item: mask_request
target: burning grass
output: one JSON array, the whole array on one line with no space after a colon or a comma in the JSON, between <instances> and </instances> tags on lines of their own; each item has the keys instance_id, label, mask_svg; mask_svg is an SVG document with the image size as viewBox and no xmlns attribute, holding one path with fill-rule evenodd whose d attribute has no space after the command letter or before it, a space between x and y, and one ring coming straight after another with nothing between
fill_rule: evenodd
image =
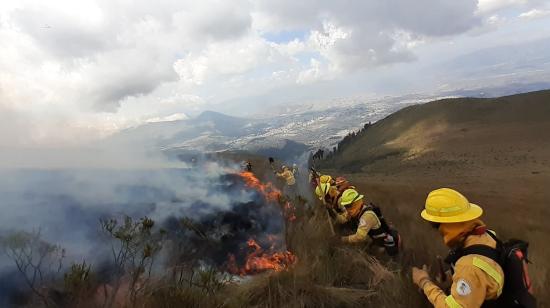
<instances>
[{"instance_id":1,"label":"burning grass","mask_svg":"<svg viewBox=\"0 0 550 308\"><path fill-rule=\"evenodd\" d=\"M419 293L413 288L403 287L411 285L408 279L402 275L399 266L395 263L390 263L388 268L381 264L379 260L373 257L364 248L334 245L328 240L330 233L324 211L320 208L311 216L304 216L298 215L290 240L292 246L297 248L294 252L298 257L298 263L284 271L255 276L251 279L240 284L234 291L234 300L228 303L228 307L362 307L370 305L384 307L399 307L422 306L422 300Z\"/></svg>"},{"instance_id":2,"label":"burning grass","mask_svg":"<svg viewBox=\"0 0 550 308\"><path fill-rule=\"evenodd\" d=\"M127 217L123 222L110 221L101 225L117 244L115 266L106 277L95 265L87 263L75 264L65 276L65 288L58 284L35 286L41 290L48 290L48 305L62 307L123 307L354 307L373 305L385 307L420 306L423 302L397 264L390 262L389 267L382 265L364 246L353 247L337 245L330 241L331 235L325 209L302 197L288 198L272 183L262 181L252 173L246 172L235 175L244 183L245 189L253 189L263 201L239 204L230 211L213 213L200 219L182 218L158 224L148 219L134 221ZM152 270L154 259L160 264L161 246L164 252L163 270ZM279 223L266 228L273 220ZM30 300L33 305L40 302Z\"/></svg>"},{"instance_id":3,"label":"burning grass","mask_svg":"<svg viewBox=\"0 0 550 308\"><path fill-rule=\"evenodd\" d=\"M258 190L266 199L267 201L274 202L278 202L282 195L281 191L275 187L273 183L269 182L263 183L253 174L255 173L249 172L244 171L239 173L239 175L245 182L248 187Z\"/></svg>"},{"instance_id":4,"label":"burning grass","mask_svg":"<svg viewBox=\"0 0 550 308\"><path fill-rule=\"evenodd\" d=\"M274 240L272 245L267 251L260 246L254 239L249 239L247 242L249 252L246 257L244 265L240 267L238 265L234 255L230 253L227 268L229 273L242 276L258 274L259 273L270 270L278 272L286 270L291 266L295 264L297 259L295 255L289 251L284 251L280 252L274 251L276 245Z\"/></svg>"},{"instance_id":5,"label":"burning grass","mask_svg":"<svg viewBox=\"0 0 550 308\"><path fill-rule=\"evenodd\" d=\"M229 273L242 276L257 274L268 270L279 272L287 269L296 263L297 257L291 252L281 245L280 236L270 234L266 236L267 240L267 248L259 243L253 238L247 239L247 252L243 262L239 263L235 255L230 253L228 257L227 268ZM268 203L280 206L282 214L284 218L284 229L288 231L288 224L291 224L296 218L294 205L270 182L264 183L257 178L252 172L242 172L238 174L244 181L247 187L257 190Z\"/></svg>"}]
</instances>

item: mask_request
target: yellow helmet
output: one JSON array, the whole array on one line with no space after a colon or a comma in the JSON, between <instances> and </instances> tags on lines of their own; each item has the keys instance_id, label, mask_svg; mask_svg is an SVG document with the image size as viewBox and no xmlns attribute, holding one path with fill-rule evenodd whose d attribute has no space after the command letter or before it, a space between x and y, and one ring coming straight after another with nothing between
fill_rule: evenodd
<instances>
[{"instance_id":1,"label":"yellow helmet","mask_svg":"<svg viewBox=\"0 0 550 308\"><path fill-rule=\"evenodd\" d=\"M327 194L330 189L330 183L320 183L316 188L315 192L317 196L318 196L320 200L324 200L324 198Z\"/></svg>"},{"instance_id":2,"label":"yellow helmet","mask_svg":"<svg viewBox=\"0 0 550 308\"><path fill-rule=\"evenodd\" d=\"M348 189L344 191L341 198L340 199L340 204L344 206L346 206L355 202L356 201L363 199L364 196L359 194L355 189Z\"/></svg>"},{"instance_id":3,"label":"yellow helmet","mask_svg":"<svg viewBox=\"0 0 550 308\"><path fill-rule=\"evenodd\" d=\"M330 182L332 179L330 175L321 175L319 179L320 183L330 183Z\"/></svg>"},{"instance_id":4,"label":"yellow helmet","mask_svg":"<svg viewBox=\"0 0 550 308\"><path fill-rule=\"evenodd\" d=\"M482 208L474 204L469 202L467 198L457 191L447 188L440 188L429 193L425 205L425 209L421 212L421 217L428 221L439 223L452 223L469 221L480 217L483 212Z\"/></svg>"}]
</instances>

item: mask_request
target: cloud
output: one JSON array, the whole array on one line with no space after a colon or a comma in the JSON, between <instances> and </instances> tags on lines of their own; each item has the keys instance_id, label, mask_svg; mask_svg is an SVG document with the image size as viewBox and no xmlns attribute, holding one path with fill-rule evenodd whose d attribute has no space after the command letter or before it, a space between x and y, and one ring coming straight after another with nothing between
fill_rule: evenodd
<instances>
[{"instance_id":1,"label":"cloud","mask_svg":"<svg viewBox=\"0 0 550 308\"><path fill-rule=\"evenodd\" d=\"M24 120L24 118L18 112L0 104L0 148L4 147L13 146L18 146L23 145L28 142L31 134L30 131L29 122ZM0 94L0 98L2 97Z\"/></svg>"},{"instance_id":2,"label":"cloud","mask_svg":"<svg viewBox=\"0 0 550 308\"><path fill-rule=\"evenodd\" d=\"M199 40L209 39L214 41L236 39L245 34L250 29L252 21L248 3L245 1L209 1L198 3L193 3L186 9L177 12L173 15L172 20L177 29L190 35Z\"/></svg>"},{"instance_id":3,"label":"cloud","mask_svg":"<svg viewBox=\"0 0 550 308\"><path fill-rule=\"evenodd\" d=\"M257 35L251 34L236 40L226 41L221 41L209 44L202 52L191 53L175 62L174 67L180 78L183 83L190 85L200 86L206 83L215 81L230 85L234 76L240 76L255 70L258 77L265 75L271 75L272 69L263 73L263 70L272 66L281 68L293 62L293 56L304 48L303 44L293 41L283 44L277 44L269 42Z\"/></svg>"},{"instance_id":4,"label":"cloud","mask_svg":"<svg viewBox=\"0 0 550 308\"><path fill-rule=\"evenodd\" d=\"M10 165L8 157L18 158L17 149L25 148L30 149L41 147L55 147L61 145L72 145L77 143L82 140L91 140L100 138L98 131L94 128L74 122L69 118L63 117L58 115L42 114L31 114L1 103L2 96L0 92L0 166ZM39 154L34 154L38 161L40 161ZM29 150L28 154L32 154L33 150ZM16 148L15 152L8 150Z\"/></svg>"},{"instance_id":5,"label":"cloud","mask_svg":"<svg viewBox=\"0 0 550 308\"><path fill-rule=\"evenodd\" d=\"M522 12L519 16L519 18L526 19L536 19L545 17L550 16L550 10L534 9L531 10L523 13Z\"/></svg>"},{"instance_id":6,"label":"cloud","mask_svg":"<svg viewBox=\"0 0 550 308\"><path fill-rule=\"evenodd\" d=\"M97 52L106 48L112 43L113 39L106 39L105 36L112 38L112 33L107 31L108 29L103 18L101 10L96 6L91 3L84 3L82 6L74 7L63 10L59 7L54 7L40 4L35 6L17 9L11 14L12 23L17 29L33 38L39 47L50 54L57 57L62 60L68 58L92 56Z\"/></svg>"},{"instance_id":7,"label":"cloud","mask_svg":"<svg viewBox=\"0 0 550 308\"><path fill-rule=\"evenodd\" d=\"M382 32L374 33L369 29L362 29L358 30L341 28L331 24L325 24L323 32L313 32L310 38L313 43L322 56L329 62L330 70L337 73L344 73L396 62L405 62L413 59L412 53L408 49L397 47L397 43L389 34Z\"/></svg>"},{"instance_id":8,"label":"cloud","mask_svg":"<svg viewBox=\"0 0 550 308\"><path fill-rule=\"evenodd\" d=\"M165 122L181 120L184 120L189 118L186 114L182 113L178 113L163 117L159 117L151 118L145 121L148 123Z\"/></svg>"},{"instance_id":9,"label":"cloud","mask_svg":"<svg viewBox=\"0 0 550 308\"><path fill-rule=\"evenodd\" d=\"M80 68L83 81L79 88L86 94L88 99L93 103L93 107L97 110L115 112L118 108L122 100L129 97L143 95L150 93L160 85L165 82L177 80L178 77L173 68L173 60L167 55L156 50L149 50L145 47L140 50L117 50L98 56L96 61Z\"/></svg>"},{"instance_id":10,"label":"cloud","mask_svg":"<svg viewBox=\"0 0 550 308\"><path fill-rule=\"evenodd\" d=\"M320 61L317 60L312 58L310 61L310 67L303 71L299 73L299 74L296 81L298 84L305 84L312 83L319 80L323 78L323 76L322 69Z\"/></svg>"},{"instance_id":11,"label":"cloud","mask_svg":"<svg viewBox=\"0 0 550 308\"><path fill-rule=\"evenodd\" d=\"M65 88L65 97L77 98L82 107L100 111L117 112L121 102L129 97L148 95L163 83L177 81L178 76L174 70L174 64L181 55L192 50L202 50L204 43L235 39L246 33L250 29L251 19L248 10L240 10L246 7L236 3L229 5L226 1L212 0L196 5L189 1L161 1L156 8L144 1L138 1L130 6L121 2L107 1L63 2L63 5L37 2L29 2L3 14L7 26L4 31L3 42L8 38L26 42L26 49L35 51L35 63L29 63L29 73L34 73L50 61L60 68L55 73L56 79L70 79L69 87ZM5 79L14 79L18 72L14 71L12 76L4 76ZM13 62L25 62L14 54ZM43 92L54 92L47 89Z\"/></svg>"},{"instance_id":12,"label":"cloud","mask_svg":"<svg viewBox=\"0 0 550 308\"><path fill-rule=\"evenodd\" d=\"M480 17L476 16L477 2L472 0L464 1L443 1L425 0L412 2L399 0L382 2L374 1L349 1L345 3L329 1L266 1L260 0L254 2L258 11L254 18L264 20L255 23L265 31L273 31L277 29L294 30L311 29L309 39L311 44L330 64L332 71L341 71L346 72L399 62L408 62L415 58L410 49L415 46L401 43L399 34L406 33L420 42L422 36L431 37L447 36L466 32L482 22Z\"/></svg>"},{"instance_id":13,"label":"cloud","mask_svg":"<svg viewBox=\"0 0 550 308\"><path fill-rule=\"evenodd\" d=\"M549 4L546 0L478 0L478 14L483 15L491 15L498 11L515 10L519 9L526 10L540 8Z\"/></svg>"},{"instance_id":14,"label":"cloud","mask_svg":"<svg viewBox=\"0 0 550 308\"><path fill-rule=\"evenodd\" d=\"M132 1L94 0L70 1L13 0L0 3L0 86L3 104L13 106L20 112L31 116L44 115L51 118L62 118L70 126L118 129L138 124L153 118L160 119L228 100L258 96L294 85L310 84L325 80L334 81L398 64L416 61L420 46L454 38L464 33L481 34L496 30L507 15L498 11L514 8L523 10L522 18L533 18L542 14L541 0L420 0L416 1L400 0L379 1L371 0L332 1L326 0L291 1L243 0L230 1L216 0L195 1L187 0ZM160 101L179 100L169 109ZM270 41L269 37L285 38ZM46 125L43 120L35 125ZM199 99L187 100L191 96Z\"/></svg>"},{"instance_id":15,"label":"cloud","mask_svg":"<svg viewBox=\"0 0 550 308\"><path fill-rule=\"evenodd\" d=\"M490 13L504 8L522 5L528 4L529 0L479 0L478 3L478 11L481 13Z\"/></svg>"}]
</instances>

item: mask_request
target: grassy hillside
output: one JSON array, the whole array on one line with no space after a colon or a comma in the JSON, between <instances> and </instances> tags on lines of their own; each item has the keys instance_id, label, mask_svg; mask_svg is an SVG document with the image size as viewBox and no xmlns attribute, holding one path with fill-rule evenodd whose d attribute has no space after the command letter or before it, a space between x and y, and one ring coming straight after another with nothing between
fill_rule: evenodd
<instances>
[{"instance_id":1,"label":"grassy hillside","mask_svg":"<svg viewBox=\"0 0 550 308\"><path fill-rule=\"evenodd\" d=\"M483 218L487 224L503 237L520 237L531 242L530 252L533 263L530 271L543 307L550 304L550 298L543 289L550 281L550 249L547 244L550 226L547 222L550 214L550 90L491 99L477 99L465 98L441 100L406 108L374 124L347 143L329 159L321 162L321 169L328 173L346 175L364 193L372 200L381 205L389 218L405 236L405 242L412 256L411 263L420 263L433 256L445 253L445 249L439 236L420 219L419 214L428 191L441 187L452 187L462 192L472 201L486 209Z\"/></svg>"},{"instance_id":2,"label":"grassy hillside","mask_svg":"<svg viewBox=\"0 0 550 308\"><path fill-rule=\"evenodd\" d=\"M548 166L546 159L550 150L550 90L492 99L479 99L469 98L447 99L409 107L393 114L369 127L364 133L353 139L347 147L323 165L332 166L352 172L386 172L395 171L404 172L403 167L415 167L419 164L431 164L436 160L447 166L462 169L477 167L481 163L486 167L509 167L510 163L514 165L523 164L526 159L536 169ZM399 162L398 166L391 167L393 162Z\"/></svg>"}]
</instances>

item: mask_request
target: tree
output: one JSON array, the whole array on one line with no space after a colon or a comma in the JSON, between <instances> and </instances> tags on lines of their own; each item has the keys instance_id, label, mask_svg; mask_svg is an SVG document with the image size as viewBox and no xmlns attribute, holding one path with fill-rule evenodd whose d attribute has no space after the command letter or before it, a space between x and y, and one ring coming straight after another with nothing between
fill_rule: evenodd
<instances>
[{"instance_id":1,"label":"tree","mask_svg":"<svg viewBox=\"0 0 550 308\"><path fill-rule=\"evenodd\" d=\"M76 263L72 264L68 271L64 276L64 290L67 297L67 301L71 307L79 307L90 301L94 294L97 287L95 276L91 269L91 265L86 263L84 260L82 263Z\"/></svg>"},{"instance_id":2,"label":"tree","mask_svg":"<svg viewBox=\"0 0 550 308\"><path fill-rule=\"evenodd\" d=\"M142 218L138 221L134 221L131 217L125 216L121 224L117 219L101 220L101 228L105 232L114 240L111 246L112 255L115 269L115 281L113 281L112 291L108 292L105 285L104 288L105 298L104 307L112 307L121 284L121 280L123 276L127 277L129 281L128 294L131 306L135 306L135 302L138 296L145 288L151 277L151 271L157 254L162 248L165 233L162 229L156 232L153 229L155 222L147 217Z\"/></svg>"},{"instance_id":3,"label":"tree","mask_svg":"<svg viewBox=\"0 0 550 308\"><path fill-rule=\"evenodd\" d=\"M21 231L14 232L1 239L1 246L6 254L15 264L17 269L23 277L25 282L30 289L43 303L47 308L53 304L49 298L46 286L48 283L52 283L62 270L63 264L63 260L65 257L65 250L59 246L51 244L41 239L41 232L39 230L31 232Z\"/></svg>"}]
</instances>

